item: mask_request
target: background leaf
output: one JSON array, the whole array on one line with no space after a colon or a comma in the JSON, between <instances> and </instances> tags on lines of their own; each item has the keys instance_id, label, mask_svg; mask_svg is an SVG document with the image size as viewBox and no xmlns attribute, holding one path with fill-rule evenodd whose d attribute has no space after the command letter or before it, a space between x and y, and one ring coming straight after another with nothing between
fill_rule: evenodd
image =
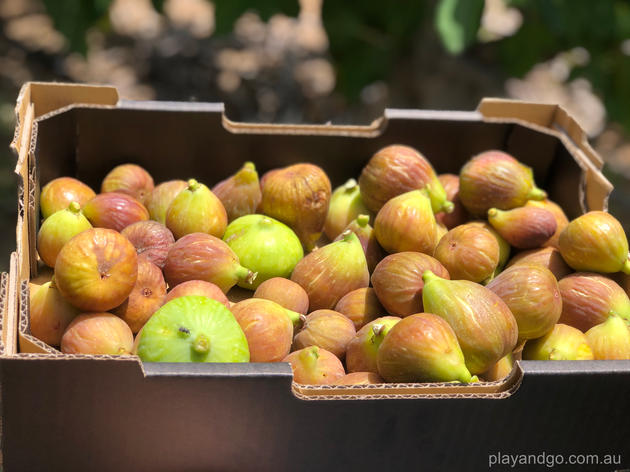
<instances>
[{"instance_id":1,"label":"background leaf","mask_svg":"<svg viewBox=\"0 0 630 472\"><path fill-rule=\"evenodd\" d=\"M436 11L435 24L443 44L448 51L453 54L458 54L462 52L470 45L475 42L479 28L484 5L484 0L440 0L437 6Z\"/></svg>"}]
</instances>

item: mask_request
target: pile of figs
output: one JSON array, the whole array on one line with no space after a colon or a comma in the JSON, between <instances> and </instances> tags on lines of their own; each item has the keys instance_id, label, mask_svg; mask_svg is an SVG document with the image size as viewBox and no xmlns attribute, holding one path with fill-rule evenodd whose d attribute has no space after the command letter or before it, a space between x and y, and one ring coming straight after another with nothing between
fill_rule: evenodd
<instances>
[{"instance_id":1,"label":"pile of figs","mask_svg":"<svg viewBox=\"0 0 630 472\"><path fill-rule=\"evenodd\" d=\"M390 145L374 153L357 177L334 189L324 169L305 162L259 174L252 162L211 188L196 180L172 180L156 185L146 169L134 164L120 164L104 177L99 194L71 176L54 179L41 188L40 205L43 218L36 241L40 261L54 270L53 278L32 290L30 300L30 332L41 341L68 354L107 355L135 355L150 362L290 362L296 382L306 384L348 384L494 381L508 376L516 359L551 360L630 359L630 318L628 241L619 222L607 212L591 211L572 220L534 182L533 170L503 151L491 150L472 157L457 174L437 175L426 157L410 146Z\"/></svg>"}]
</instances>

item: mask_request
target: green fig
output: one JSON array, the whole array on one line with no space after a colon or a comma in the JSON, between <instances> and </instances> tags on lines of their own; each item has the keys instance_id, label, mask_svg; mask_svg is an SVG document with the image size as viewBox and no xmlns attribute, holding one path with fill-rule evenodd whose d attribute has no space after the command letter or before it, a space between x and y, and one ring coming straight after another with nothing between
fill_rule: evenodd
<instances>
[{"instance_id":1,"label":"green fig","mask_svg":"<svg viewBox=\"0 0 630 472\"><path fill-rule=\"evenodd\" d=\"M58 254L61 249L70 239L84 230L92 228L92 226L85 216L83 215L77 202L71 202L67 209L56 212L47 218L42 224L38 233L37 242L37 250L40 257L48 267L54 267Z\"/></svg>"},{"instance_id":2,"label":"green fig","mask_svg":"<svg viewBox=\"0 0 630 472\"><path fill-rule=\"evenodd\" d=\"M493 207L488 212L488 221L499 234L514 247L522 249L530 249L542 246L555 233L557 226L556 220L554 216L550 211L533 206L525 206L504 211Z\"/></svg>"},{"instance_id":3,"label":"green fig","mask_svg":"<svg viewBox=\"0 0 630 472\"><path fill-rule=\"evenodd\" d=\"M523 360L592 360L594 357L585 335L579 330L570 326L559 323L555 325L553 329L543 337L530 340L526 342L522 352L522 356Z\"/></svg>"},{"instance_id":4,"label":"green fig","mask_svg":"<svg viewBox=\"0 0 630 472\"><path fill-rule=\"evenodd\" d=\"M232 176L216 184L211 190L221 201L226 210L228 218L230 222L242 216L255 213L262 199L262 195L257 172L255 166L252 162L246 162L240 170Z\"/></svg>"},{"instance_id":5,"label":"green fig","mask_svg":"<svg viewBox=\"0 0 630 472\"><path fill-rule=\"evenodd\" d=\"M630 261L628 257L628 241L622 226L617 219L608 213L600 211L591 211L572 220L559 236L559 249L564 259L570 267L577 271L611 273L622 271L630 275Z\"/></svg>"},{"instance_id":6,"label":"green fig","mask_svg":"<svg viewBox=\"0 0 630 472\"><path fill-rule=\"evenodd\" d=\"M350 179L343 185L334 190L331 197L324 227L324 232L329 239L333 240L343 232L347 225L361 214L367 214L369 210L362 201L358 184L355 179Z\"/></svg>"},{"instance_id":7,"label":"green fig","mask_svg":"<svg viewBox=\"0 0 630 472\"><path fill-rule=\"evenodd\" d=\"M588 343L592 350L594 359L606 360L611 359L622 359L626 360L630 359L630 329L626 321L614 313L611 313L609 317L604 322L593 327L585 333Z\"/></svg>"},{"instance_id":8,"label":"green fig","mask_svg":"<svg viewBox=\"0 0 630 472\"><path fill-rule=\"evenodd\" d=\"M454 330L465 358L468 370L473 374L479 374L485 371L514 348L518 338L518 325L508 307L501 298L490 290L476 283L465 280L449 280L441 278L427 270L423 275L424 285L422 297L425 311L443 317Z\"/></svg>"},{"instance_id":9,"label":"green fig","mask_svg":"<svg viewBox=\"0 0 630 472\"><path fill-rule=\"evenodd\" d=\"M346 364L348 372L358 372L362 371L378 373L377 362L377 354L380 346L390 329L401 320L401 318L392 316L383 316L363 326L350 341L347 346L346 353Z\"/></svg>"},{"instance_id":10,"label":"green fig","mask_svg":"<svg viewBox=\"0 0 630 472\"><path fill-rule=\"evenodd\" d=\"M373 229L369 224L369 216L365 214L362 214L352 221L345 227L344 232L347 230L351 231L357 235L364 251L368 266L368 270L372 273L377 264L387 255L378 242ZM341 239L342 235L341 234L334 239L337 241Z\"/></svg>"},{"instance_id":11,"label":"green fig","mask_svg":"<svg viewBox=\"0 0 630 472\"><path fill-rule=\"evenodd\" d=\"M239 258L240 263L258 274L251 284L246 280L239 280L238 285L243 288L255 290L262 282L274 277L289 277L295 266L304 256L302 245L296 234L286 225L268 216L256 214L241 216L227 226L223 239Z\"/></svg>"}]
</instances>

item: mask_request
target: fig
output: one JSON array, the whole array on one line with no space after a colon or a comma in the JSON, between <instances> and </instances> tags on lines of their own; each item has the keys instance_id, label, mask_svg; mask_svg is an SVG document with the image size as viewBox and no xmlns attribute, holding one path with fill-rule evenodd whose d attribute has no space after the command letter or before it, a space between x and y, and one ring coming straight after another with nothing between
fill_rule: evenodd
<instances>
[{"instance_id":1,"label":"fig","mask_svg":"<svg viewBox=\"0 0 630 472\"><path fill-rule=\"evenodd\" d=\"M518 328L516 320L503 300L492 291L476 283L465 280L446 280L427 270L423 275L424 285L422 297L425 311L443 317L454 330L465 358L467 368L473 374L482 374L500 359L515 348L518 337Z\"/></svg>"},{"instance_id":2,"label":"fig","mask_svg":"<svg viewBox=\"0 0 630 472\"><path fill-rule=\"evenodd\" d=\"M135 198L143 204L145 204L154 188L154 182L152 177L145 169L138 165L134 164L124 164L117 166L108 173L102 182L101 189L101 193L114 192L127 194Z\"/></svg>"},{"instance_id":3,"label":"fig","mask_svg":"<svg viewBox=\"0 0 630 472\"><path fill-rule=\"evenodd\" d=\"M342 364L338 357L328 351L317 346L310 346L303 349L291 353L283 359L283 362L288 362L292 366L294 383L305 384L321 385L334 383L345 375L345 372Z\"/></svg>"},{"instance_id":4,"label":"fig","mask_svg":"<svg viewBox=\"0 0 630 472\"><path fill-rule=\"evenodd\" d=\"M505 152L493 150L484 152L473 157L461 168L459 184L459 199L470 214L475 217L485 217L490 208L506 210L523 206L529 200L541 200L546 198L546 193L535 186L532 169L527 167Z\"/></svg>"},{"instance_id":5,"label":"fig","mask_svg":"<svg viewBox=\"0 0 630 472\"><path fill-rule=\"evenodd\" d=\"M357 372L364 371L378 373L377 362L377 353L380 346L387 334L395 324L399 322L402 318L391 316L384 316L373 321L362 327L350 341L347 346L346 355L346 366L348 372Z\"/></svg>"},{"instance_id":6,"label":"fig","mask_svg":"<svg viewBox=\"0 0 630 472\"><path fill-rule=\"evenodd\" d=\"M422 191L416 190L395 197L385 203L376 216L374 226L374 233L379 244L389 253L408 251L416 251L432 255L437 244L438 233L435 219L428 197Z\"/></svg>"},{"instance_id":7,"label":"fig","mask_svg":"<svg viewBox=\"0 0 630 472\"><path fill-rule=\"evenodd\" d=\"M542 248L529 250L518 253L512 258L507 266L508 268L519 264L538 264L548 269L553 273L557 280L559 280L572 272L571 268L566 263L557 249L549 246Z\"/></svg>"},{"instance_id":8,"label":"fig","mask_svg":"<svg viewBox=\"0 0 630 472\"><path fill-rule=\"evenodd\" d=\"M228 219L230 222L242 216L255 213L262 199L262 195L257 172L255 166L252 162L246 162L240 170L232 176L216 184L211 190L221 201L227 213Z\"/></svg>"},{"instance_id":9,"label":"fig","mask_svg":"<svg viewBox=\"0 0 630 472\"><path fill-rule=\"evenodd\" d=\"M166 220L166 213L170 205L174 199L180 192L188 187L187 181L181 180L171 180L157 185L146 200L146 207L152 219L164 225Z\"/></svg>"},{"instance_id":10,"label":"fig","mask_svg":"<svg viewBox=\"0 0 630 472\"><path fill-rule=\"evenodd\" d=\"M359 183L361 196L367 208L374 213L379 212L386 202L399 195L415 190L425 189L430 200L432 211L436 213L442 211L451 212L454 205L448 200L444 189L431 165L423 155L412 147L401 145L391 145L381 149L373 155L361 172Z\"/></svg>"},{"instance_id":11,"label":"fig","mask_svg":"<svg viewBox=\"0 0 630 472\"><path fill-rule=\"evenodd\" d=\"M373 372L353 372L345 375L333 383L335 385L358 385L377 384L384 383L384 380L377 374Z\"/></svg>"},{"instance_id":12,"label":"fig","mask_svg":"<svg viewBox=\"0 0 630 472\"><path fill-rule=\"evenodd\" d=\"M113 310L112 313L124 320L129 326L134 334L138 332L146 322L163 304L166 294L166 283L159 267L145 259L139 257L136 283L128 297L123 304Z\"/></svg>"},{"instance_id":13,"label":"fig","mask_svg":"<svg viewBox=\"0 0 630 472\"><path fill-rule=\"evenodd\" d=\"M332 310L324 309L314 311L306 316L303 327L295 336L293 342L293 350L299 350L309 346L317 346L326 350L336 355L339 359L343 360L345 356L347 344L351 341L356 334L353 322L342 314Z\"/></svg>"},{"instance_id":14,"label":"fig","mask_svg":"<svg viewBox=\"0 0 630 472\"><path fill-rule=\"evenodd\" d=\"M320 309L332 309L343 296L353 290L369 286L369 274L365 257L360 243L355 233L347 232L342 240L328 244L312 252L303 258L295 267L291 276L291 280L299 284L307 293L309 300L309 310L314 311Z\"/></svg>"},{"instance_id":15,"label":"fig","mask_svg":"<svg viewBox=\"0 0 630 472\"><path fill-rule=\"evenodd\" d=\"M352 221L345 227L344 232L348 230L356 234L362 246L368 266L369 273L371 273L379 262L387 255L376 239L373 229L369 224L369 215L362 214ZM334 240L336 241L340 240L343 236L341 234Z\"/></svg>"},{"instance_id":16,"label":"fig","mask_svg":"<svg viewBox=\"0 0 630 472\"><path fill-rule=\"evenodd\" d=\"M483 227L476 225L463 224L452 229L442 238L435 249L434 256L446 269L452 279L462 279L480 283L492 277L498 267L500 252L498 241L492 233Z\"/></svg>"},{"instance_id":17,"label":"fig","mask_svg":"<svg viewBox=\"0 0 630 472\"><path fill-rule=\"evenodd\" d=\"M192 233L206 233L219 238L223 237L227 224L227 213L220 200L203 184L198 182L194 179L189 179L187 188L178 193L172 201L166 213L165 224L172 232L176 239Z\"/></svg>"},{"instance_id":18,"label":"fig","mask_svg":"<svg viewBox=\"0 0 630 472\"><path fill-rule=\"evenodd\" d=\"M331 196L331 185L327 175L320 167L310 164L302 163L275 170L267 175L262 184L262 195L261 208L263 213L276 219L286 224L294 230L307 251L312 250L315 243L321 236L324 226Z\"/></svg>"},{"instance_id":19,"label":"fig","mask_svg":"<svg viewBox=\"0 0 630 472\"><path fill-rule=\"evenodd\" d=\"M250 355L246 337L233 314L220 302L201 296L189 295L176 298L163 305L147 322L142 329L138 343L137 354L143 362L249 362Z\"/></svg>"},{"instance_id":20,"label":"fig","mask_svg":"<svg viewBox=\"0 0 630 472\"><path fill-rule=\"evenodd\" d=\"M43 284L35 290L31 288L29 310L30 320L30 330L32 335L50 346L59 346L61 342L61 338L67 326L80 312L63 298L52 280Z\"/></svg>"},{"instance_id":21,"label":"fig","mask_svg":"<svg viewBox=\"0 0 630 472\"><path fill-rule=\"evenodd\" d=\"M326 218L324 228L324 233L331 241L338 237L350 223L361 214L367 214L369 211L362 201L358 184L355 179L349 179L345 184L335 189L332 193Z\"/></svg>"},{"instance_id":22,"label":"fig","mask_svg":"<svg viewBox=\"0 0 630 472\"><path fill-rule=\"evenodd\" d=\"M218 238L205 233L193 233L183 237L175 242L169 251L163 271L168 285L172 287L184 282L192 280L202 280L215 284L226 294L239 280L253 280L257 275L241 265L237 256L228 245Z\"/></svg>"},{"instance_id":23,"label":"fig","mask_svg":"<svg viewBox=\"0 0 630 472\"><path fill-rule=\"evenodd\" d=\"M308 296L305 290L297 283L285 278L275 277L265 281L259 285L252 297L265 299L273 301L290 310L304 315L308 312L309 304Z\"/></svg>"},{"instance_id":24,"label":"fig","mask_svg":"<svg viewBox=\"0 0 630 472\"><path fill-rule=\"evenodd\" d=\"M494 235L499 245L499 260L495 275L502 270L509 258L511 252L511 248L509 243L486 221L475 220L467 223L467 224L484 228Z\"/></svg>"},{"instance_id":25,"label":"fig","mask_svg":"<svg viewBox=\"0 0 630 472\"><path fill-rule=\"evenodd\" d=\"M546 247L551 247L558 248L559 244L559 235L564 229L568 225L569 221L566 215L560 206L554 202L548 199L542 200L529 200L525 206L532 206L544 209L552 213L556 221L556 230L552 236L543 244Z\"/></svg>"},{"instance_id":26,"label":"fig","mask_svg":"<svg viewBox=\"0 0 630 472\"><path fill-rule=\"evenodd\" d=\"M436 214L436 221L444 225L448 230L465 223L471 218L459 199L459 176L452 174L440 174L438 178L446 193L447 199L453 203L453 210L449 213L443 211Z\"/></svg>"},{"instance_id":27,"label":"fig","mask_svg":"<svg viewBox=\"0 0 630 472\"><path fill-rule=\"evenodd\" d=\"M578 272L565 277L559 281L558 285L562 299L562 313L559 322L574 327L584 332L596 325L605 321L612 310L626 320L630 322L630 299L623 289L614 281L600 274Z\"/></svg>"},{"instance_id":28,"label":"fig","mask_svg":"<svg viewBox=\"0 0 630 472\"><path fill-rule=\"evenodd\" d=\"M232 305L231 310L246 336L249 348L251 362L278 362L285 358L290 352L293 339L293 326L292 321L289 317L285 308L270 300L251 298Z\"/></svg>"},{"instance_id":29,"label":"fig","mask_svg":"<svg viewBox=\"0 0 630 472\"><path fill-rule=\"evenodd\" d=\"M507 377L511 372L513 368L514 364L514 357L512 353L508 353L507 355L502 358L489 369L480 375L483 380L488 382L492 382L501 380Z\"/></svg>"},{"instance_id":30,"label":"fig","mask_svg":"<svg viewBox=\"0 0 630 472\"><path fill-rule=\"evenodd\" d=\"M550 271L541 265L531 264L518 264L505 270L490 282L486 287L495 293L506 303L517 322L519 339L532 339L540 337L549 332L558 321L562 312L562 299L556 278Z\"/></svg>"},{"instance_id":31,"label":"fig","mask_svg":"<svg viewBox=\"0 0 630 472\"><path fill-rule=\"evenodd\" d=\"M343 314L353 322L356 330L360 329L367 323L385 314L386 311L379 301L373 288L366 287L354 290L343 296L335 306L335 311Z\"/></svg>"},{"instance_id":32,"label":"fig","mask_svg":"<svg viewBox=\"0 0 630 472\"><path fill-rule=\"evenodd\" d=\"M56 286L64 297L73 305L82 310L98 312L111 309L123 303L132 291L137 279L137 255L134 247L126 238L113 230L102 228L93 228L81 232L65 244L58 255L54 272Z\"/></svg>"},{"instance_id":33,"label":"fig","mask_svg":"<svg viewBox=\"0 0 630 472\"><path fill-rule=\"evenodd\" d=\"M132 331L122 319L110 313L87 313L76 316L70 323L64 332L61 341L61 352L68 354L115 355L127 355L131 354L134 340Z\"/></svg>"},{"instance_id":34,"label":"fig","mask_svg":"<svg viewBox=\"0 0 630 472\"><path fill-rule=\"evenodd\" d=\"M523 349L522 354L523 360L590 360L594 359L592 350L584 333L573 327L560 323L555 325L553 329L543 337L527 341Z\"/></svg>"},{"instance_id":35,"label":"fig","mask_svg":"<svg viewBox=\"0 0 630 472\"><path fill-rule=\"evenodd\" d=\"M140 221L144 221L149 219L149 213L141 202L130 196L122 193L111 192L97 195L83 206L83 213L94 227L113 229L113 230L120 231L131 224Z\"/></svg>"},{"instance_id":36,"label":"fig","mask_svg":"<svg viewBox=\"0 0 630 472\"><path fill-rule=\"evenodd\" d=\"M43 217L47 218L57 211L65 210L73 202L77 202L80 207L96 196L95 192L87 185L76 179L71 177L60 177L48 182L43 188L40 194L40 209Z\"/></svg>"},{"instance_id":37,"label":"fig","mask_svg":"<svg viewBox=\"0 0 630 472\"><path fill-rule=\"evenodd\" d=\"M526 206L504 211L492 207L488 212L488 221L503 238L514 247L522 249L530 249L542 246L554 233L556 229L556 221L553 215L550 211L540 208L532 206Z\"/></svg>"},{"instance_id":38,"label":"fig","mask_svg":"<svg viewBox=\"0 0 630 472\"><path fill-rule=\"evenodd\" d=\"M224 234L223 239L238 257L241 263L259 275L250 283L246 280L239 280L238 285L243 288L255 290L262 282L274 277L289 277L295 266L304 256L302 246L298 237L288 226L268 216L256 214L241 216L229 224Z\"/></svg>"},{"instance_id":39,"label":"fig","mask_svg":"<svg viewBox=\"0 0 630 472\"><path fill-rule=\"evenodd\" d=\"M414 382L445 382L458 381L462 383L469 383L477 380L469 371L466 366L463 354L454 331L444 319L431 313L418 313L405 318L393 326L383 340L377 352L377 365L379 375L389 382L407 383Z\"/></svg>"},{"instance_id":40,"label":"fig","mask_svg":"<svg viewBox=\"0 0 630 472\"><path fill-rule=\"evenodd\" d=\"M621 271L630 275L630 262L628 258L628 242L623 228L617 219L608 213L600 211L591 211L572 220L562 232L559 237L559 249L563 258L571 268L577 271L611 273Z\"/></svg>"},{"instance_id":41,"label":"fig","mask_svg":"<svg viewBox=\"0 0 630 472\"><path fill-rule=\"evenodd\" d=\"M84 230L92 228L92 226L82 213L78 202L71 202L68 208L54 213L43 222L38 233L37 242L37 250L40 257L47 266L54 267L58 253L61 249L70 239Z\"/></svg>"},{"instance_id":42,"label":"fig","mask_svg":"<svg viewBox=\"0 0 630 472\"><path fill-rule=\"evenodd\" d=\"M168 252L175 241L173 234L167 227L155 221L148 220L133 223L122 230L121 234L127 238L135 247L138 255L162 269L164 266Z\"/></svg>"},{"instance_id":43,"label":"fig","mask_svg":"<svg viewBox=\"0 0 630 472\"><path fill-rule=\"evenodd\" d=\"M614 313L611 313L609 317L603 322L589 329L585 334L589 345L593 353L593 358L598 360L621 359L625 360L630 359L630 330L626 321Z\"/></svg>"},{"instance_id":44,"label":"fig","mask_svg":"<svg viewBox=\"0 0 630 472\"><path fill-rule=\"evenodd\" d=\"M448 271L443 267L441 263L432 257L425 254L414 252L401 252L386 257L378 264L372 275L371 280L375 292L379 300L388 313L403 317L423 311L422 294L424 284L422 276L425 271L429 270L443 278L450 278Z\"/></svg>"},{"instance_id":45,"label":"fig","mask_svg":"<svg viewBox=\"0 0 630 472\"><path fill-rule=\"evenodd\" d=\"M175 298L188 295L193 295L204 296L215 300L230 308L230 302L222 290L216 284L200 280L191 280L178 284L169 291L164 300L164 304Z\"/></svg>"}]
</instances>

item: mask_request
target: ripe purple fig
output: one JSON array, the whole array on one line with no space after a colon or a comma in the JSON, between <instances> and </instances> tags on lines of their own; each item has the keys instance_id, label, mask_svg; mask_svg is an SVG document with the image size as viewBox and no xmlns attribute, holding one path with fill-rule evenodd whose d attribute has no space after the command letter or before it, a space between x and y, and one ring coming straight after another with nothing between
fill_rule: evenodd
<instances>
[{"instance_id":1,"label":"ripe purple fig","mask_svg":"<svg viewBox=\"0 0 630 472\"><path fill-rule=\"evenodd\" d=\"M377 214L374 225L374 233L379 244L390 253L409 251L416 251L432 255L438 242L438 234L436 220L431 208L430 200L423 191L415 190L397 196L386 202Z\"/></svg>"},{"instance_id":2,"label":"ripe purple fig","mask_svg":"<svg viewBox=\"0 0 630 472\"><path fill-rule=\"evenodd\" d=\"M147 200L154 188L154 182L152 177L145 169L138 165L132 164L123 164L116 167L109 172L104 179L101 186L101 193L115 192L127 194L135 198L142 203L145 204Z\"/></svg>"},{"instance_id":3,"label":"ripe purple fig","mask_svg":"<svg viewBox=\"0 0 630 472\"><path fill-rule=\"evenodd\" d=\"M112 229L120 232L124 228L133 223L140 221L144 221L149 219L149 213L140 201L126 194L113 192L98 194L83 206L83 213L94 227Z\"/></svg>"},{"instance_id":4,"label":"ripe purple fig","mask_svg":"<svg viewBox=\"0 0 630 472\"><path fill-rule=\"evenodd\" d=\"M308 312L309 304L308 296L305 290L298 284L291 280L279 277L275 277L265 281L259 285L252 297L265 299L273 301L288 309L304 315Z\"/></svg>"},{"instance_id":5,"label":"ripe purple fig","mask_svg":"<svg viewBox=\"0 0 630 472\"><path fill-rule=\"evenodd\" d=\"M403 317L423 311L422 294L424 284L422 276L425 271L429 270L443 278L450 278L448 271L443 267L441 263L432 257L425 254L414 252L401 252L385 257L377 266L372 275L371 280L375 292L379 300L388 313Z\"/></svg>"},{"instance_id":6,"label":"ripe purple fig","mask_svg":"<svg viewBox=\"0 0 630 472\"><path fill-rule=\"evenodd\" d=\"M489 209L494 207L503 210L507 210L525 205L528 200L540 200L546 197L546 193L535 186L532 169L527 167L505 152L495 150L484 152L473 157L461 168L459 196L461 202L471 215L477 217L485 217Z\"/></svg>"},{"instance_id":7,"label":"ripe purple fig","mask_svg":"<svg viewBox=\"0 0 630 472\"><path fill-rule=\"evenodd\" d=\"M328 211L324 227L324 232L329 239L332 240L339 236L350 223L361 214L367 214L369 211L363 202L361 198L359 187L355 179L350 179L343 185L335 189L331 197Z\"/></svg>"},{"instance_id":8,"label":"ripe purple fig","mask_svg":"<svg viewBox=\"0 0 630 472\"><path fill-rule=\"evenodd\" d=\"M230 303L228 299L221 289L216 284L200 280L191 280L178 284L169 291L164 300L164 304L175 298L191 295L202 296L218 301L228 308L230 307Z\"/></svg>"},{"instance_id":9,"label":"ripe purple fig","mask_svg":"<svg viewBox=\"0 0 630 472\"><path fill-rule=\"evenodd\" d=\"M377 384L384 383L384 380L377 374L373 372L353 372L345 375L338 380L332 383L335 385L358 385Z\"/></svg>"},{"instance_id":10,"label":"ripe purple fig","mask_svg":"<svg viewBox=\"0 0 630 472\"><path fill-rule=\"evenodd\" d=\"M442 211L453 211L453 205L447 198L445 190L437 177L433 168L426 158L416 150L408 146L398 145L391 145L381 149L373 156L362 170L359 180L361 196L367 208L376 214L389 200L399 195L415 190L425 189L431 203L432 211L436 213Z\"/></svg>"},{"instance_id":11,"label":"ripe purple fig","mask_svg":"<svg viewBox=\"0 0 630 472\"><path fill-rule=\"evenodd\" d=\"M293 350L297 350L314 345L324 349L336 355L340 360L344 359L348 343L353 339L356 334L353 322L342 314L332 310L324 309L313 311L306 317L303 327L295 336L293 343Z\"/></svg>"},{"instance_id":12,"label":"ripe purple fig","mask_svg":"<svg viewBox=\"0 0 630 472\"><path fill-rule=\"evenodd\" d=\"M467 222L471 218L459 199L459 176L452 174L440 174L438 178L446 193L447 199L453 203L453 211L449 213L445 212L440 212L435 215L438 223L442 223L448 230Z\"/></svg>"},{"instance_id":13,"label":"ripe purple fig","mask_svg":"<svg viewBox=\"0 0 630 472\"><path fill-rule=\"evenodd\" d=\"M173 200L182 190L186 189L188 185L186 181L182 180L171 180L157 185L146 200L146 207L149 212L151 219L156 221L164 225L168 208Z\"/></svg>"},{"instance_id":14,"label":"ripe purple fig","mask_svg":"<svg viewBox=\"0 0 630 472\"><path fill-rule=\"evenodd\" d=\"M422 297L425 311L443 317L454 330L465 358L468 370L473 374L479 374L486 371L501 358L514 349L518 338L518 325L508 307L501 298L490 290L474 282L463 280L454 281L441 278L427 270L423 275L424 285Z\"/></svg>"},{"instance_id":15,"label":"ripe purple fig","mask_svg":"<svg viewBox=\"0 0 630 472\"><path fill-rule=\"evenodd\" d=\"M585 271L611 273L621 271L630 275L630 261L628 257L628 242L623 228L617 219L608 213L600 211L591 211L571 221L567 227L561 233L559 239L559 248L562 256L569 266L578 271Z\"/></svg>"},{"instance_id":16,"label":"ripe purple fig","mask_svg":"<svg viewBox=\"0 0 630 472\"><path fill-rule=\"evenodd\" d=\"M43 222L38 233L37 242L37 250L40 257L48 267L54 267L58 253L61 249L70 239L84 230L92 228L92 226L82 213L78 202L71 202L68 208L54 213Z\"/></svg>"},{"instance_id":17,"label":"ripe purple fig","mask_svg":"<svg viewBox=\"0 0 630 472\"><path fill-rule=\"evenodd\" d=\"M532 206L544 209L550 211L553 215L556 221L557 226L554 235L545 242L543 246L558 248L559 244L559 235L564 229L568 225L569 221L566 215L560 206L554 202L548 199L542 200L529 200L525 206Z\"/></svg>"},{"instance_id":18,"label":"ripe purple fig","mask_svg":"<svg viewBox=\"0 0 630 472\"><path fill-rule=\"evenodd\" d=\"M382 342L391 328L402 319L398 317L388 316L384 316L373 321L362 327L350 341L347 346L346 355L346 364L348 372L354 372L365 371L377 373L377 356L378 350Z\"/></svg>"},{"instance_id":19,"label":"ripe purple fig","mask_svg":"<svg viewBox=\"0 0 630 472\"><path fill-rule=\"evenodd\" d=\"M343 296L335 306L335 311L339 312L346 316L354 323L355 329L359 329L369 322L379 317L384 315L386 311L379 301L373 288L366 287L354 290Z\"/></svg>"},{"instance_id":20,"label":"ripe purple fig","mask_svg":"<svg viewBox=\"0 0 630 472\"><path fill-rule=\"evenodd\" d=\"M262 199L262 195L257 172L255 166L252 162L246 162L243 166L237 173L218 183L211 190L221 201L226 210L229 222L246 215L255 213Z\"/></svg>"},{"instance_id":21,"label":"ripe purple fig","mask_svg":"<svg viewBox=\"0 0 630 472\"><path fill-rule=\"evenodd\" d=\"M42 189L40 196L40 207L43 218L47 218L57 211L65 210L73 202L77 202L80 207L96 196L95 192L91 188L75 178L69 177L60 177L48 182Z\"/></svg>"},{"instance_id":22,"label":"ripe purple fig","mask_svg":"<svg viewBox=\"0 0 630 472\"><path fill-rule=\"evenodd\" d=\"M342 297L352 290L369 286L369 274L364 253L357 236L349 231L342 240L331 243L312 252L303 258L295 267L290 279L302 286L308 295L311 311L322 309L332 309Z\"/></svg>"},{"instance_id":23,"label":"ripe purple fig","mask_svg":"<svg viewBox=\"0 0 630 472\"><path fill-rule=\"evenodd\" d=\"M173 234L167 227L155 221L149 220L133 223L122 230L121 234L127 238L132 243L136 249L138 256L144 258L162 269L164 266L168 252L175 241Z\"/></svg>"},{"instance_id":24,"label":"ripe purple fig","mask_svg":"<svg viewBox=\"0 0 630 472\"><path fill-rule=\"evenodd\" d=\"M502 358L488 370L480 375L483 381L492 382L502 380L510 374L513 368L514 364L514 357L512 353L508 353L507 355Z\"/></svg>"},{"instance_id":25,"label":"ripe purple fig","mask_svg":"<svg viewBox=\"0 0 630 472\"><path fill-rule=\"evenodd\" d=\"M301 384L313 384L317 385L330 384L334 383L345 375L345 371L341 362L338 357L328 351L317 346L310 346L303 349L291 353L283 359L283 362L289 362L292 368L295 382Z\"/></svg>"},{"instance_id":26,"label":"ripe purple fig","mask_svg":"<svg viewBox=\"0 0 630 472\"><path fill-rule=\"evenodd\" d=\"M463 354L454 331L445 320L431 313L418 313L410 316L400 321L391 328L378 349L377 358L378 373L388 382L445 382L458 381L464 383L469 383L478 380L468 371Z\"/></svg>"},{"instance_id":27,"label":"ripe purple fig","mask_svg":"<svg viewBox=\"0 0 630 472\"><path fill-rule=\"evenodd\" d=\"M538 264L548 269L553 273L557 280L559 280L572 272L571 268L566 263L557 249L550 246L542 248L529 250L520 252L513 257L508 264L507 268L520 264Z\"/></svg>"},{"instance_id":28,"label":"ripe purple fig","mask_svg":"<svg viewBox=\"0 0 630 472\"><path fill-rule=\"evenodd\" d=\"M592 350L594 359L606 360L611 359L622 359L626 360L630 359L630 329L628 326L627 321L612 312L609 317L603 322L591 328L585 333L588 343Z\"/></svg>"},{"instance_id":29,"label":"ripe purple fig","mask_svg":"<svg viewBox=\"0 0 630 472\"><path fill-rule=\"evenodd\" d=\"M324 226L331 196L331 185L327 175L321 168L312 164L302 163L275 170L268 174L262 183L262 195L261 208L263 213L276 219L286 224L294 230L307 251L312 250L316 242L321 236Z\"/></svg>"},{"instance_id":30,"label":"ripe purple fig","mask_svg":"<svg viewBox=\"0 0 630 472\"><path fill-rule=\"evenodd\" d=\"M500 235L514 247L522 249L530 249L542 246L555 233L557 226L556 220L553 214L547 210L533 206L526 206L504 211L496 208L491 208L488 212L488 221Z\"/></svg>"},{"instance_id":31,"label":"ripe purple fig","mask_svg":"<svg viewBox=\"0 0 630 472\"><path fill-rule=\"evenodd\" d=\"M372 273L377 264L387 255L376 239L373 229L369 224L369 216L365 214L361 214L354 220L349 223L344 230L344 232L348 230L356 234L362 246L368 266L368 270ZM343 236L341 234L334 240L336 241L340 240Z\"/></svg>"},{"instance_id":32,"label":"ripe purple fig","mask_svg":"<svg viewBox=\"0 0 630 472\"><path fill-rule=\"evenodd\" d=\"M80 312L80 311L64 299L53 282L47 282L36 289L31 289L29 309L31 334L48 345L53 346L59 346L61 342L61 338L67 326Z\"/></svg>"},{"instance_id":33,"label":"ripe purple fig","mask_svg":"<svg viewBox=\"0 0 630 472\"><path fill-rule=\"evenodd\" d=\"M580 330L564 324L556 324L552 330L544 336L540 338L530 340L526 342L522 352L522 356L523 360L592 360L594 357L585 335Z\"/></svg>"}]
</instances>

